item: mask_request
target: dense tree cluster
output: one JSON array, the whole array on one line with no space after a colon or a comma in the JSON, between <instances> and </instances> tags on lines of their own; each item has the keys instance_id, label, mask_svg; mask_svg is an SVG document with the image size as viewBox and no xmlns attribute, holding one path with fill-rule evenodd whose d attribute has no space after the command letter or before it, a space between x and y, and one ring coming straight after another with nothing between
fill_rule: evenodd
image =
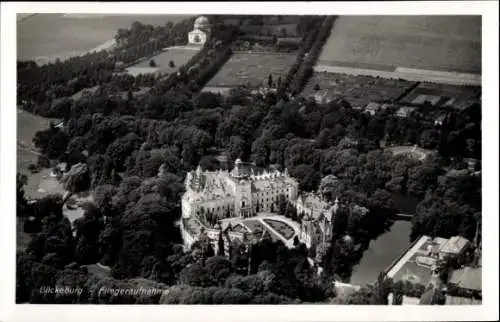
<instances>
[{"instance_id":1,"label":"dense tree cluster","mask_svg":"<svg viewBox=\"0 0 500 322\"><path fill-rule=\"evenodd\" d=\"M449 174L448 170L465 168L465 158L481 158L481 120L478 105L462 111L449 110L441 125L435 125L434 120L418 113L414 118L398 119L389 108L372 116L353 108L343 99L322 105L299 96L289 97L286 93L299 92L327 37L334 18L312 17L303 20L299 26L305 35L296 63L278 87L277 93L251 94L246 87L233 88L226 97L198 91L231 55L230 45L238 35L238 26L224 26L215 18L213 38L177 73L160 80L150 76L112 76L119 50L108 55L102 52L39 67L31 63L19 63L20 97L31 112L64 118L64 127L51 126L35 135L33 141L47 159L65 161L70 174L64 178L65 188L74 193L90 188L94 202L85 206L85 215L74 223L74 232L62 212L67 206L61 196L48 196L32 204L27 202L22 188L27 179L17 176L18 215L24 218L24 231L34 236L27 248L18 254L18 282L16 295L19 302L48 303L158 303L209 304L322 302L334 296L332 279L349 279L351 271L372 239L385 232L397 210L392 194L404 194L423 199L413 220L413 237L423 234L446 237L458 234L468 238L480 238L481 198L481 181L479 176ZM289 171L303 191L318 191L331 203L338 197L345 206L336 213L331 242L326 248L308 251L299 242L293 250L267 239L251 246L247 243L230 245L228 255L220 248L217 254L204 238L184 253L181 237L176 224L180 216L180 202L185 174L197 166L212 170L222 167L217 158L222 152L227 156L229 168L239 158L253 162L260 167L276 166ZM122 51L135 52L131 57L149 55L160 46L183 43L179 38L192 23L154 27L135 23L131 29L118 31L117 40ZM404 285L391 286L382 275L375 285L365 288L343 301L349 304L386 304L388 291L394 287L398 303L402 295L424 292ZM169 292L139 298L128 295L103 296L89 281L111 288L127 285L154 285ZM388 152L380 147L383 140L387 144L416 144L438 151L421 161ZM42 286L69 285L86 289L81 297L56 298L38 290ZM110 266L110 276L95 280L85 267L97 263ZM303 218L281 197L276 212L298 221ZM94 85L99 85L94 95L53 101ZM326 274L318 276L308 257L318 258ZM152 87L147 95L132 94L141 86ZM354 204L367 207L368 214L355 211Z\"/></svg>"},{"instance_id":2,"label":"dense tree cluster","mask_svg":"<svg viewBox=\"0 0 500 322\"><path fill-rule=\"evenodd\" d=\"M322 51L323 46L328 38L332 29L336 16L327 16L322 22L316 33L314 42L311 46L299 67L296 73L292 88L292 93L300 93L302 89L313 74L313 68L317 61Z\"/></svg>"},{"instance_id":3,"label":"dense tree cluster","mask_svg":"<svg viewBox=\"0 0 500 322\"><path fill-rule=\"evenodd\" d=\"M416 214L413 220L412 234L414 238L422 234L426 234L448 238L457 235L462 236L472 241L481 238L481 176L449 176L441 176L434 189L428 191L425 196L424 200L418 205Z\"/></svg>"}]
</instances>

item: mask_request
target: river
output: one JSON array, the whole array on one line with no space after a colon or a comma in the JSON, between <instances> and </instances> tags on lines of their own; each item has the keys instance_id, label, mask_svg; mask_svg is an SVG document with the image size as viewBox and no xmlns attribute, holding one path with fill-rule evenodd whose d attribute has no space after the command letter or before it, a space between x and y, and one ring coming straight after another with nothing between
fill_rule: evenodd
<instances>
[{"instance_id":1,"label":"river","mask_svg":"<svg viewBox=\"0 0 500 322\"><path fill-rule=\"evenodd\" d=\"M351 284L364 285L375 281L379 273L383 271L409 246L410 242L411 222L404 220L398 220L391 226L389 231L383 234L376 239L371 241L368 249L364 252L360 263L353 268L353 272L350 281ZM393 197L394 202L401 212L407 214L414 214L419 199L399 194L394 194Z\"/></svg>"},{"instance_id":2,"label":"river","mask_svg":"<svg viewBox=\"0 0 500 322\"><path fill-rule=\"evenodd\" d=\"M117 29L130 27L135 20L146 24L157 25L163 25L170 21L175 24L188 17L177 15L146 15L90 14L37 14L31 16L24 14L18 17L17 30L17 60L34 60L38 63L44 63L57 57L64 59L73 56L82 54L107 42L115 36Z\"/></svg>"}]
</instances>

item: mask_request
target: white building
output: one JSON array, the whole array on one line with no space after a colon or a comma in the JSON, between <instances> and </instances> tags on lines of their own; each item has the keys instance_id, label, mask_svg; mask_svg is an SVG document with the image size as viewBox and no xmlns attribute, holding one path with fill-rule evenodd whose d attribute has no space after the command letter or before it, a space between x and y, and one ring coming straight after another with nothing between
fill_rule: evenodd
<instances>
[{"instance_id":1,"label":"white building","mask_svg":"<svg viewBox=\"0 0 500 322\"><path fill-rule=\"evenodd\" d=\"M208 18L204 17L205 16L200 16L195 20L194 27L192 31L188 33L188 41L190 45L202 45L210 38L211 30L211 26L209 22Z\"/></svg>"}]
</instances>

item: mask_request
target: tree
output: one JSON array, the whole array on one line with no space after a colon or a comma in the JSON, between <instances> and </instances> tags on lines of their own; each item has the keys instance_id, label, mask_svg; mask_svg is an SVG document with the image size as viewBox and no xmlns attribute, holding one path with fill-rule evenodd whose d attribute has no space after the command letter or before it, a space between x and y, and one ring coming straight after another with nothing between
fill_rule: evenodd
<instances>
[{"instance_id":1,"label":"tree","mask_svg":"<svg viewBox=\"0 0 500 322\"><path fill-rule=\"evenodd\" d=\"M180 283L192 286L206 287L215 286L216 284L214 280L210 275L207 270L203 267L201 263L194 263L184 268L180 273L179 278Z\"/></svg>"},{"instance_id":2,"label":"tree","mask_svg":"<svg viewBox=\"0 0 500 322\"><path fill-rule=\"evenodd\" d=\"M175 63L171 60L169 62L169 66L170 68L174 68L175 67Z\"/></svg>"},{"instance_id":3,"label":"tree","mask_svg":"<svg viewBox=\"0 0 500 322\"><path fill-rule=\"evenodd\" d=\"M322 178L318 189L324 198L331 201L334 199L334 196L338 196L339 188L341 185L337 177L333 175L330 174Z\"/></svg>"},{"instance_id":4,"label":"tree","mask_svg":"<svg viewBox=\"0 0 500 322\"><path fill-rule=\"evenodd\" d=\"M223 238L223 234L221 230L219 233L218 244L217 252L217 256L225 256L225 247Z\"/></svg>"},{"instance_id":5,"label":"tree","mask_svg":"<svg viewBox=\"0 0 500 322\"><path fill-rule=\"evenodd\" d=\"M220 256L213 256L207 260L204 268L209 276L211 276L213 284L217 286L223 286L227 278L232 274L233 270L231 263L226 257Z\"/></svg>"},{"instance_id":6,"label":"tree","mask_svg":"<svg viewBox=\"0 0 500 322\"><path fill-rule=\"evenodd\" d=\"M112 215L113 207L112 200L117 191L116 187L112 185L101 185L96 187L93 194L94 198L94 202L96 206L100 209L103 215L108 216Z\"/></svg>"},{"instance_id":7,"label":"tree","mask_svg":"<svg viewBox=\"0 0 500 322\"><path fill-rule=\"evenodd\" d=\"M268 83L268 88L272 88L273 83L273 79L272 74L269 74L268 76L268 80L267 85Z\"/></svg>"},{"instance_id":8,"label":"tree","mask_svg":"<svg viewBox=\"0 0 500 322\"><path fill-rule=\"evenodd\" d=\"M380 273L377 279L377 282L375 283L374 292L372 296L372 304L381 305L387 305L388 303L388 296L390 292L391 286L391 282L384 273Z\"/></svg>"},{"instance_id":9,"label":"tree","mask_svg":"<svg viewBox=\"0 0 500 322\"><path fill-rule=\"evenodd\" d=\"M396 285L401 285L399 284L395 284L393 288L393 292L392 305L402 305L403 303L404 296L403 291L401 287L396 287Z\"/></svg>"},{"instance_id":10,"label":"tree","mask_svg":"<svg viewBox=\"0 0 500 322\"><path fill-rule=\"evenodd\" d=\"M431 129L423 131L420 137L420 144L423 148L428 149L432 149L436 148L439 143L439 134L437 130L433 129Z\"/></svg>"},{"instance_id":11,"label":"tree","mask_svg":"<svg viewBox=\"0 0 500 322\"><path fill-rule=\"evenodd\" d=\"M149 66L149 67L153 68L157 67L157 65L154 59L152 59L151 61L150 59Z\"/></svg>"},{"instance_id":12,"label":"tree","mask_svg":"<svg viewBox=\"0 0 500 322\"><path fill-rule=\"evenodd\" d=\"M287 209L288 201L285 196L286 195L280 194L277 199L278 211L278 215L285 216L287 215Z\"/></svg>"},{"instance_id":13,"label":"tree","mask_svg":"<svg viewBox=\"0 0 500 322\"><path fill-rule=\"evenodd\" d=\"M62 180L64 184L65 189L72 193L78 193L87 190L90 186L90 175L89 170L86 164L81 163L73 165L69 171L65 174Z\"/></svg>"},{"instance_id":14,"label":"tree","mask_svg":"<svg viewBox=\"0 0 500 322\"><path fill-rule=\"evenodd\" d=\"M229 156L231 160L235 160L242 157L245 142L244 141L240 136L231 136L229 140L228 151Z\"/></svg>"},{"instance_id":15,"label":"tree","mask_svg":"<svg viewBox=\"0 0 500 322\"><path fill-rule=\"evenodd\" d=\"M18 172L17 175L16 183L17 185L16 189L17 195L17 204L16 202L17 207L16 212L17 216L22 217L26 216L29 214L27 201L25 197L24 187L27 183L27 176L23 175L22 174Z\"/></svg>"},{"instance_id":16,"label":"tree","mask_svg":"<svg viewBox=\"0 0 500 322\"><path fill-rule=\"evenodd\" d=\"M298 166L290 169L291 175L298 179L299 185L299 190L312 191L316 190L318 184L320 180L319 173L315 170L313 166L308 165L302 164Z\"/></svg>"}]
</instances>

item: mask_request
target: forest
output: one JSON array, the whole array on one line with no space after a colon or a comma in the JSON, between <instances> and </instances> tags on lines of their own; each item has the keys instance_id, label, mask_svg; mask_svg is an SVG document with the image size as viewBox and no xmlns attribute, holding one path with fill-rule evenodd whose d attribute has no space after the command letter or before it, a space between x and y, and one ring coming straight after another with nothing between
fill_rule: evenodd
<instances>
[{"instance_id":1,"label":"forest","mask_svg":"<svg viewBox=\"0 0 500 322\"><path fill-rule=\"evenodd\" d=\"M74 223L74 233L69 221L63 214L64 196L52 195L30 203L24 195L25 178L18 174L17 197L17 216L25 219L24 230L34 236L25 250L17 253L17 303L66 303L261 304L325 302L335 298L334 279L347 277L361 254L352 244L366 245L386 228L397 211L390 196L394 192L422 198L413 219L412 240L423 234L444 237L460 235L472 240L480 237L481 207L481 176L450 176L448 171L467 168L466 158L481 158L481 107L477 105L462 111L450 111L441 125L425 119L399 119L386 109L371 116L353 108L344 99L322 105L300 96L301 81L316 58L301 60L297 69L276 93L253 94L245 87L233 88L227 97L198 91L230 54L229 45L237 34L236 29L219 26L220 30L191 63L197 71L188 68L166 81L130 76L113 77L116 56L99 53L39 67L31 62L18 62L19 99L25 109L36 114L64 119L64 127L51 127L36 134L33 141L43 154L38 166L46 166L48 161L66 162L68 170L80 166L65 182L65 188L72 193L91 191L94 197L85 207L85 215ZM230 254L216 254L207 240L202 239L185 253L177 224L185 174L199 165L205 170L223 167L215 156L226 153L230 168L237 157L263 167L274 165L288 169L303 191L319 191L332 202L337 197L345 204L359 204L369 209L369 216L361 217L347 210L339 212L330 246L322 251L325 274L318 276L308 260L310 254L303 244L291 249L267 239L249 248L247 244L230 245ZM188 21L155 29L139 24L118 32L117 37L132 56L141 56L158 48L138 50L148 37L161 35L162 44L184 43L184 30L193 25ZM364 288L347 299L348 304L387 304L387 293L394 289L415 292L411 287L393 283L381 277L375 284ZM436 151L422 163L381 149L381 141L402 145L422 145ZM138 297L98 293L101 287L118 288L140 286L171 290L167 293ZM85 289L81 295L61 296L39 292L46 285L77 287ZM96 94L75 101L64 99L56 104L52 101L92 85L100 85ZM146 83L153 85L148 95L134 97L133 89ZM311 41L303 42L303 46L313 47L325 37L320 29ZM90 269L96 262L111 268L107 274ZM331 26L331 22L319 20L321 26ZM126 92L122 96L111 93Z\"/></svg>"}]
</instances>

